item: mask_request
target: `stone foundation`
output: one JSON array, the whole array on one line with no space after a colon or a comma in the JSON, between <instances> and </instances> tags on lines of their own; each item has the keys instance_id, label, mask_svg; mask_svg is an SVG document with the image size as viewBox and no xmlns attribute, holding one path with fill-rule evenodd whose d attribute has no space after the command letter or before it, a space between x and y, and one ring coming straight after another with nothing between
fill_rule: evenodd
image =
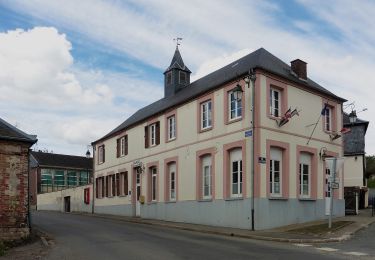
<instances>
[{"instance_id":1,"label":"stone foundation","mask_svg":"<svg viewBox=\"0 0 375 260\"><path fill-rule=\"evenodd\" d=\"M0 241L3 240L9 241L12 240L17 240L25 238L29 236L30 232L29 228L0 228Z\"/></svg>"}]
</instances>

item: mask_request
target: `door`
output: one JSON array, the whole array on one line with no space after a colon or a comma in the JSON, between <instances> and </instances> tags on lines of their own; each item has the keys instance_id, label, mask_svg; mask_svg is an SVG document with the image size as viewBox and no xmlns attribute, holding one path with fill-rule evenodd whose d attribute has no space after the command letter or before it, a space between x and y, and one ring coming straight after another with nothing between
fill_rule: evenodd
<instances>
[{"instance_id":1,"label":"door","mask_svg":"<svg viewBox=\"0 0 375 260\"><path fill-rule=\"evenodd\" d=\"M140 173L136 173L136 216L140 216L140 202L141 188L141 184Z\"/></svg>"},{"instance_id":2,"label":"door","mask_svg":"<svg viewBox=\"0 0 375 260\"><path fill-rule=\"evenodd\" d=\"M66 196L68 197L64 197L64 211L66 212L70 212L70 196Z\"/></svg>"}]
</instances>

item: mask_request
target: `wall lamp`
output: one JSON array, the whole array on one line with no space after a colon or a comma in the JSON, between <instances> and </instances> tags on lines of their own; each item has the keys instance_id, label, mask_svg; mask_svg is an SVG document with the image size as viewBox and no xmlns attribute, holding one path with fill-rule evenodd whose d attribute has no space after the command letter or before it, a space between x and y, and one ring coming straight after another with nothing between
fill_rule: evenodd
<instances>
[{"instance_id":1,"label":"wall lamp","mask_svg":"<svg viewBox=\"0 0 375 260\"><path fill-rule=\"evenodd\" d=\"M242 96L243 92L242 88L240 84L237 84L235 88L232 89L233 95L234 95L234 99L237 101L241 101L242 100Z\"/></svg>"},{"instance_id":2,"label":"wall lamp","mask_svg":"<svg viewBox=\"0 0 375 260\"><path fill-rule=\"evenodd\" d=\"M319 153L320 159L324 161L325 159L325 158L329 157L327 154L327 148L325 147L323 147L321 148Z\"/></svg>"}]
</instances>

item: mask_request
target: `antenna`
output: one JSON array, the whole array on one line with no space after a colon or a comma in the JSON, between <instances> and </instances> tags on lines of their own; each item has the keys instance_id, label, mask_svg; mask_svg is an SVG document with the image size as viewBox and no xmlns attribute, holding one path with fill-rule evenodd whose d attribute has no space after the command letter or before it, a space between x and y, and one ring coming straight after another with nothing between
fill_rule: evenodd
<instances>
[{"instance_id":1,"label":"antenna","mask_svg":"<svg viewBox=\"0 0 375 260\"><path fill-rule=\"evenodd\" d=\"M178 37L177 37L172 40L176 42L176 49L178 49L179 44L180 46L180 41L184 40L182 39L184 38Z\"/></svg>"}]
</instances>

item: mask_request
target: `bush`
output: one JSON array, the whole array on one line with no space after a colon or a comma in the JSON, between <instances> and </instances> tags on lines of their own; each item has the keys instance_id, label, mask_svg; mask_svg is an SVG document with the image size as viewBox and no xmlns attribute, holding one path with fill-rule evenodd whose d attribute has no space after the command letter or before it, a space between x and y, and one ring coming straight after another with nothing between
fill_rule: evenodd
<instances>
[{"instance_id":1,"label":"bush","mask_svg":"<svg viewBox=\"0 0 375 260\"><path fill-rule=\"evenodd\" d=\"M367 184L368 188L375 188L375 179L368 179L368 180Z\"/></svg>"}]
</instances>

